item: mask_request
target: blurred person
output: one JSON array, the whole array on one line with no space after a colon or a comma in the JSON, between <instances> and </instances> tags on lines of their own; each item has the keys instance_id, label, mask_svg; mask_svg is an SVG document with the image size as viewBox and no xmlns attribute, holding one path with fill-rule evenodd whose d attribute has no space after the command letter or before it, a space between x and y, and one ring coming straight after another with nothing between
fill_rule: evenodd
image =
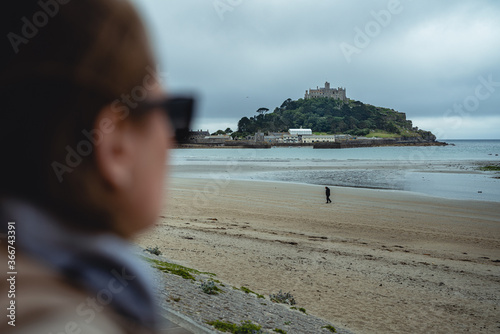
<instances>
[{"instance_id":1,"label":"blurred person","mask_svg":"<svg viewBox=\"0 0 500 334\"><path fill-rule=\"evenodd\" d=\"M169 148L177 141L181 141L188 130L193 101L187 98L172 98L164 93L144 28L136 12L129 2L122 0L90 0L84 1L52 0L10 2L1 12L2 45L0 83L0 260L2 264L0 287L1 333L154 333L158 324L152 288L137 259L133 256L129 239L137 233L153 225L160 211Z\"/></svg>"}]
</instances>

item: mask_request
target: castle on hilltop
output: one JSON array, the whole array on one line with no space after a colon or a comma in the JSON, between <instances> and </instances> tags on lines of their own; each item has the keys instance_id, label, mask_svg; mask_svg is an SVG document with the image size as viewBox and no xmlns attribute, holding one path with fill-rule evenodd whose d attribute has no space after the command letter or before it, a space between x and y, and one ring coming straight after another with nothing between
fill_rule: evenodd
<instances>
[{"instance_id":1,"label":"castle on hilltop","mask_svg":"<svg viewBox=\"0 0 500 334\"><path fill-rule=\"evenodd\" d=\"M312 89L306 90L305 96L304 98L306 99L320 97L324 97L338 99L345 101L347 100L346 93L346 89L341 87L337 88L330 88L330 84L329 82L325 82L325 87L323 88Z\"/></svg>"}]
</instances>

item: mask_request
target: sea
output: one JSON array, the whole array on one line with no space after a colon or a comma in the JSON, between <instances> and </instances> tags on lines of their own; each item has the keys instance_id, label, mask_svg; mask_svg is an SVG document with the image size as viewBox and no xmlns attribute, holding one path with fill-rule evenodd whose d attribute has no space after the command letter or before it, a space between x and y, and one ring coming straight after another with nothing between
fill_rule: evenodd
<instances>
[{"instance_id":1,"label":"sea","mask_svg":"<svg viewBox=\"0 0 500 334\"><path fill-rule=\"evenodd\" d=\"M172 151L170 163L174 168L173 177L225 178L243 180L253 180L298 183L326 186L350 187L412 192L442 198L500 202L500 171L481 171L480 166L500 165L500 140L443 140L450 145L444 146L412 146L335 149L314 149L310 147L275 147L268 149L239 149L221 148L199 149L176 149ZM200 172L204 165L207 169L207 173Z\"/></svg>"}]
</instances>

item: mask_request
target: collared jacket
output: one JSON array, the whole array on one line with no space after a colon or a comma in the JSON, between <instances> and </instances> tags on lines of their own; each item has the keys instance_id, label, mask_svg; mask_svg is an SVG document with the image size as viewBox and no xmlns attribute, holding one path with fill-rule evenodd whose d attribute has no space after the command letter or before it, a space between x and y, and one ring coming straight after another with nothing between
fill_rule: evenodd
<instances>
[{"instance_id":1,"label":"collared jacket","mask_svg":"<svg viewBox=\"0 0 500 334\"><path fill-rule=\"evenodd\" d=\"M49 215L33 206L21 202L4 200L0 204L0 261L4 262L0 274L0 308L3 314L0 323L0 333L25 334L83 334L154 333L157 325L157 313L149 280L145 274L148 270L133 254L131 246L127 242L112 234L92 234L77 232L67 228Z\"/></svg>"}]
</instances>

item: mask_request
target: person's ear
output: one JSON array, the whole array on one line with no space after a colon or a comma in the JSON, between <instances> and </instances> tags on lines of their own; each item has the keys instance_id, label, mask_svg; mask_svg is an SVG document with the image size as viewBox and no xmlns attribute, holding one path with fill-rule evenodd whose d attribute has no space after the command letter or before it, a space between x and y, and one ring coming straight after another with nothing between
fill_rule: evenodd
<instances>
[{"instance_id":1,"label":"person's ear","mask_svg":"<svg viewBox=\"0 0 500 334\"><path fill-rule=\"evenodd\" d=\"M114 190L123 189L129 187L133 180L133 171L136 151L133 123L123 119L122 115L114 110L110 104L102 109L95 120L93 137L95 142L94 146L96 166L100 175L107 186Z\"/></svg>"}]
</instances>

